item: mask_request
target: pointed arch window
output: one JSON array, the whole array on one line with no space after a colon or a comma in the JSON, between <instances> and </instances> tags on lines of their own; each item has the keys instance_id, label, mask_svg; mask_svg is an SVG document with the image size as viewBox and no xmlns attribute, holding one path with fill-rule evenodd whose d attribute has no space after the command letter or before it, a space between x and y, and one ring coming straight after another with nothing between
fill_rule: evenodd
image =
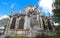
<instances>
[{"instance_id":1,"label":"pointed arch window","mask_svg":"<svg viewBox=\"0 0 60 38\"><path fill-rule=\"evenodd\" d=\"M16 17L13 17L12 23L10 29L15 29Z\"/></svg>"},{"instance_id":2,"label":"pointed arch window","mask_svg":"<svg viewBox=\"0 0 60 38\"><path fill-rule=\"evenodd\" d=\"M24 27L24 19L20 19L19 21L19 25L18 29L23 29Z\"/></svg>"},{"instance_id":3,"label":"pointed arch window","mask_svg":"<svg viewBox=\"0 0 60 38\"><path fill-rule=\"evenodd\" d=\"M48 24L49 30L52 30L52 28L49 18L48 20Z\"/></svg>"},{"instance_id":4,"label":"pointed arch window","mask_svg":"<svg viewBox=\"0 0 60 38\"><path fill-rule=\"evenodd\" d=\"M44 30L46 28L45 25L45 23L43 19L42 18L43 24Z\"/></svg>"}]
</instances>

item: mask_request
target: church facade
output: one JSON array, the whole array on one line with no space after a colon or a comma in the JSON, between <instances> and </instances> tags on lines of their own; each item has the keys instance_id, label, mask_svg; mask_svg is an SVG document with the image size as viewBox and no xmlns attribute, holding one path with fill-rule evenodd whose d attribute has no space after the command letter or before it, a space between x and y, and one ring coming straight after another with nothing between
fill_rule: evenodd
<instances>
[{"instance_id":1,"label":"church facade","mask_svg":"<svg viewBox=\"0 0 60 38\"><path fill-rule=\"evenodd\" d=\"M10 19L8 20L10 20L9 24L9 28L7 32L9 36L10 35L34 35L40 33L42 31L53 31L53 22L51 17L49 17L42 15L38 8L40 7L37 6L26 6L26 7L23 13L25 14L21 14L21 13L20 9L17 14L14 14L14 11L11 12Z\"/></svg>"}]
</instances>

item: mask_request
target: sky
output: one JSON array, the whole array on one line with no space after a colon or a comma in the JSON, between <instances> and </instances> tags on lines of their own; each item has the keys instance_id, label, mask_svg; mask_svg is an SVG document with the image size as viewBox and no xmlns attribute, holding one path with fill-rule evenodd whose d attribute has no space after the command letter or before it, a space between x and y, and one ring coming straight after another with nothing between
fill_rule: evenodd
<instances>
[{"instance_id":1,"label":"sky","mask_svg":"<svg viewBox=\"0 0 60 38\"><path fill-rule=\"evenodd\" d=\"M52 5L53 1L51 0L0 0L0 18L1 20L3 16L4 19L4 17L8 17L11 13L12 9L14 9L14 13L16 14L20 8L22 12L25 8L27 6L25 5L30 5L34 6L39 5L39 8L41 12L47 16L49 16L49 12L52 16L53 15L52 10Z\"/></svg>"}]
</instances>

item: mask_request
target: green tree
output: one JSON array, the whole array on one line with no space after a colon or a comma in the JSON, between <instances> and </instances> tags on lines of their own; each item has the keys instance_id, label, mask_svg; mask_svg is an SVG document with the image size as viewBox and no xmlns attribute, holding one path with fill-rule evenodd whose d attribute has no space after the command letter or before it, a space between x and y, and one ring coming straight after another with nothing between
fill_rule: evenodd
<instances>
[{"instance_id":1,"label":"green tree","mask_svg":"<svg viewBox=\"0 0 60 38\"><path fill-rule=\"evenodd\" d=\"M53 8L55 9L52 10L54 14L54 17L56 22L60 22L60 0L55 0L54 4L53 2Z\"/></svg>"},{"instance_id":2,"label":"green tree","mask_svg":"<svg viewBox=\"0 0 60 38\"><path fill-rule=\"evenodd\" d=\"M60 34L60 25L56 26L55 27L56 33L59 34Z\"/></svg>"}]
</instances>

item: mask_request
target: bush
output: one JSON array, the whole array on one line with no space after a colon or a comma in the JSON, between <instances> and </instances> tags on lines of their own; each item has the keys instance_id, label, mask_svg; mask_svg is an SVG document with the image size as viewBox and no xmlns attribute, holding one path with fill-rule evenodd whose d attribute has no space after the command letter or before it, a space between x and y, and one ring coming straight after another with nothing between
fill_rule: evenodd
<instances>
[{"instance_id":1,"label":"bush","mask_svg":"<svg viewBox=\"0 0 60 38\"><path fill-rule=\"evenodd\" d=\"M5 38L10 38L10 36L5 36Z\"/></svg>"},{"instance_id":2,"label":"bush","mask_svg":"<svg viewBox=\"0 0 60 38\"><path fill-rule=\"evenodd\" d=\"M42 33L43 34L39 34L34 37L36 38L49 38L49 35L46 35Z\"/></svg>"},{"instance_id":3,"label":"bush","mask_svg":"<svg viewBox=\"0 0 60 38\"><path fill-rule=\"evenodd\" d=\"M59 25L55 27L56 33L56 34L60 35L60 25Z\"/></svg>"}]
</instances>

